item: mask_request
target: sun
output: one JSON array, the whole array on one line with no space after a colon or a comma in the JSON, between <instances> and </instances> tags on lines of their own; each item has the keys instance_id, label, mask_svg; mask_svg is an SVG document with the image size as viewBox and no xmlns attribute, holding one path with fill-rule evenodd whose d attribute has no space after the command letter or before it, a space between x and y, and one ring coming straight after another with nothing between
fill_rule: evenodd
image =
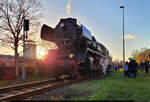
<instances>
[{"instance_id":1,"label":"sun","mask_svg":"<svg viewBox=\"0 0 150 102\"><path fill-rule=\"evenodd\" d=\"M44 60L45 55L46 57L47 51L43 48L45 47L39 46L37 46L37 58L42 60L43 58Z\"/></svg>"}]
</instances>

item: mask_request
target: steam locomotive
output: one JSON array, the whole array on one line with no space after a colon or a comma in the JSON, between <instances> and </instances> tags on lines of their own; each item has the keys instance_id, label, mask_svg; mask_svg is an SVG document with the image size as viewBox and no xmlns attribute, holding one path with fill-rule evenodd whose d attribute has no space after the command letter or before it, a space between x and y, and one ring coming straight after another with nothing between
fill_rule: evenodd
<instances>
[{"instance_id":1,"label":"steam locomotive","mask_svg":"<svg viewBox=\"0 0 150 102\"><path fill-rule=\"evenodd\" d=\"M40 65L45 67L43 67L46 71L48 73L55 76L57 79L60 75L64 74L71 75L69 76L73 78L75 77L77 78L85 76L91 76L99 74L103 73L102 72L102 65L101 60L103 59L106 68L109 66L111 66L112 60L111 55L110 57L109 52L105 46L97 41L94 36L92 36L91 32L83 25L76 20L78 19L72 18L67 18L65 19L60 19L59 23L57 24L55 28L50 27L44 24L42 27L41 32L41 38L44 40L52 42L55 42L58 47L58 49L50 50L49 51L47 56Z\"/></svg>"}]
</instances>

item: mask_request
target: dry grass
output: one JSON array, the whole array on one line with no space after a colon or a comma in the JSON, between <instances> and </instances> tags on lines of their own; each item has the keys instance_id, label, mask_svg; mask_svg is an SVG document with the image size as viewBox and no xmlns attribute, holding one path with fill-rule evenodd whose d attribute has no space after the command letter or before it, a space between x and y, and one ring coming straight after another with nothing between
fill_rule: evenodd
<instances>
[{"instance_id":1,"label":"dry grass","mask_svg":"<svg viewBox=\"0 0 150 102\"><path fill-rule=\"evenodd\" d=\"M14 85L21 84L29 82L40 81L40 80L44 80L48 79L48 76L27 76L25 80L24 80L20 77L15 79L9 80L0 80L0 88L3 87Z\"/></svg>"}]
</instances>

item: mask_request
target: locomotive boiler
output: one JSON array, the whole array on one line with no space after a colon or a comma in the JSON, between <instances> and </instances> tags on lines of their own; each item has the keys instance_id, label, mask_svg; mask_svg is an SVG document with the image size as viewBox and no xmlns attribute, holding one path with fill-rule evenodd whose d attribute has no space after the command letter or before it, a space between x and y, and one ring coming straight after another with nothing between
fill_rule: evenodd
<instances>
[{"instance_id":1,"label":"locomotive boiler","mask_svg":"<svg viewBox=\"0 0 150 102\"><path fill-rule=\"evenodd\" d=\"M59 23L57 24L55 28L50 27L44 24L42 27L41 32L41 38L44 40L52 42L55 42L58 47L58 49L50 50L49 51L47 56L43 62L42 61L41 66L45 66L42 68L45 68L47 72L49 72L57 77L58 77L63 74L67 74L71 76L72 77L79 77L88 75L89 76L97 74L99 74L102 72L102 68L101 63L102 63L101 59L103 59L103 62L105 65L106 68L109 64L111 65L110 60L108 63L108 58L110 58L109 53L109 52L105 46L97 41L94 36L92 36L91 32L83 25L76 20L78 19L72 18L67 18L65 19L60 19Z\"/></svg>"}]
</instances>

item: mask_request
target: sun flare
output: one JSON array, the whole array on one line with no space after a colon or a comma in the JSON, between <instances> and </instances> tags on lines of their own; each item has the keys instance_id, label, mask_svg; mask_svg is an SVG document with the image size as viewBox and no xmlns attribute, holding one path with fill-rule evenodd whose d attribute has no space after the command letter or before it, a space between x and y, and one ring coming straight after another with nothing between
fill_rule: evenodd
<instances>
[{"instance_id":1,"label":"sun flare","mask_svg":"<svg viewBox=\"0 0 150 102\"><path fill-rule=\"evenodd\" d=\"M45 47L38 46L37 49L37 58L40 59L44 59L45 55L46 57L47 51L43 48Z\"/></svg>"}]
</instances>

